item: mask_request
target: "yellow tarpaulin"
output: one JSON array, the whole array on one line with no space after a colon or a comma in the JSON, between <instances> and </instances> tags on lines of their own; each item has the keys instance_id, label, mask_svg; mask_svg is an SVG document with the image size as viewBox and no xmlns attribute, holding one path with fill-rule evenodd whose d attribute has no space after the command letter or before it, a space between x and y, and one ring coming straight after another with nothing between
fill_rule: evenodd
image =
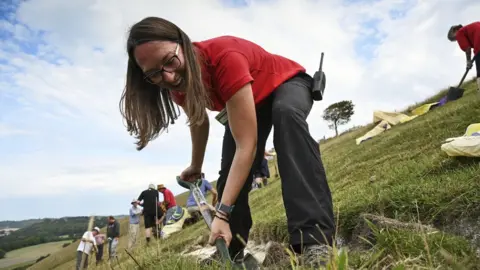
<instances>
[{"instance_id":1,"label":"yellow tarpaulin","mask_svg":"<svg viewBox=\"0 0 480 270\"><path fill-rule=\"evenodd\" d=\"M398 125L396 124L407 122L415 118L417 116L408 116L404 114L400 113L391 112L375 111L374 114L373 122L376 123L381 121L385 121L391 125Z\"/></svg>"},{"instance_id":2,"label":"yellow tarpaulin","mask_svg":"<svg viewBox=\"0 0 480 270\"><path fill-rule=\"evenodd\" d=\"M480 123L475 123L477 124L472 124L468 126L466 131L464 135L460 137L446 139L445 143L441 145L441 150L445 152L449 156L455 156L476 157L480 157Z\"/></svg>"},{"instance_id":3,"label":"yellow tarpaulin","mask_svg":"<svg viewBox=\"0 0 480 270\"><path fill-rule=\"evenodd\" d=\"M439 102L435 102L433 103L425 104L418 107L411 111L412 117L405 114L393 112L375 111L374 110L373 123L381 122L367 133L361 137L356 139L356 144L358 145L364 141L368 140L378 135L391 128L395 125L401 124L412 120L419 116L423 115L439 104Z\"/></svg>"},{"instance_id":4,"label":"yellow tarpaulin","mask_svg":"<svg viewBox=\"0 0 480 270\"><path fill-rule=\"evenodd\" d=\"M418 116L422 115L426 113L431 110L432 106L435 106L439 104L439 102L435 102L433 103L425 104L419 107L418 107L411 111L412 114Z\"/></svg>"},{"instance_id":5,"label":"yellow tarpaulin","mask_svg":"<svg viewBox=\"0 0 480 270\"><path fill-rule=\"evenodd\" d=\"M400 113L396 113L379 111L374 111L374 123L381 122L371 130L361 137L356 139L356 143L357 145L364 141L368 140L389 129L393 126L398 124L407 122L417 117L418 116L408 116L404 114Z\"/></svg>"},{"instance_id":6,"label":"yellow tarpaulin","mask_svg":"<svg viewBox=\"0 0 480 270\"><path fill-rule=\"evenodd\" d=\"M181 230L182 230L184 224L186 219L190 217L191 217L187 209L183 207L181 207L183 212L183 216L178 220L173 222L167 222L167 223L162 229L162 238L165 239L172 235L172 234ZM181 206L176 206L179 207Z\"/></svg>"}]
</instances>

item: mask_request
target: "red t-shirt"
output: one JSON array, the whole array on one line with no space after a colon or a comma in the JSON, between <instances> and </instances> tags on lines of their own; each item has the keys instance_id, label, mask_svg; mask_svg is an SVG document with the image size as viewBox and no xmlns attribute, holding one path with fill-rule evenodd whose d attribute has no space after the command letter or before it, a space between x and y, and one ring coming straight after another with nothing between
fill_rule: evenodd
<instances>
[{"instance_id":1,"label":"red t-shirt","mask_svg":"<svg viewBox=\"0 0 480 270\"><path fill-rule=\"evenodd\" d=\"M242 87L251 81L253 91L254 101L257 105L267 97L280 85L285 81L300 72L305 72L305 68L297 63L281 56L269 53L258 45L247 40L231 36L223 36L211 39L193 43L199 50L205 63L202 68L203 75L203 80L210 94L213 108L207 108L213 111L221 111L225 106L227 101ZM171 91L173 101L181 106L185 98L185 93L176 91Z\"/></svg>"},{"instance_id":2,"label":"red t-shirt","mask_svg":"<svg viewBox=\"0 0 480 270\"><path fill-rule=\"evenodd\" d=\"M165 189L163 193L164 197L164 201L167 202L167 209L169 209L174 206L176 206L176 202L175 198L173 194L169 189Z\"/></svg>"},{"instance_id":3,"label":"red t-shirt","mask_svg":"<svg viewBox=\"0 0 480 270\"><path fill-rule=\"evenodd\" d=\"M480 52L480 21L479 21L467 25L461 28L457 31L456 38L459 45L462 50L465 51L470 48L473 48L474 52L475 55Z\"/></svg>"}]
</instances>

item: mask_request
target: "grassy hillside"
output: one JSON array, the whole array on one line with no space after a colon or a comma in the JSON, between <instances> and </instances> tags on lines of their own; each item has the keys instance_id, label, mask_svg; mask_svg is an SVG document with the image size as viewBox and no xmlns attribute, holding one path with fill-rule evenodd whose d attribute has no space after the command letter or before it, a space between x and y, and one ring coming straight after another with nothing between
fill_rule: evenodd
<instances>
[{"instance_id":1,"label":"grassy hillside","mask_svg":"<svg viewBox=\"0 0 480 270\"><path fill-rule=\"evenodd\" d=\"M366 133L373 126L363 127L324 142L320 146L333 196L339 234L347 243L348 263L351 269L478 269L480 261L476 258L474 244L480 247L479 238L473 235L480 230L478 222L480 214L480 172L479 159L467 158L450 158L439 149L443 140L450 137L461 136L470 123L480 122L480 101L475 90L476 85L471 81L464 84L466 91L463 98L435 109L407 123L396 126L380 135L359 145L355 145L355 139ZM288 236L279 180L274 179L270 185L251 194L250 199L254 224L251 234L251 240L271 240L288 243ZM204 223L198 223L160 243L158 252L156 244L147 249L137 248L133 255L145 269L199 269L194 260L180 257L179 253L194 242L200 236L208 233ZM394 219L400 222L419 223L432 226L440 231L433 233L427 233L414 227L388 227L374 231L373 244L369 245L359 239L358 229L363 222L362 214L371 214ZM68 269L73 265L73 261L68 262L66 257L74 259L74 250L65 250L41 262L32 269ZM136 269L134 262L123 253L120 261L122 269ZM54 258L65 258L61 263ZM126 237L121 240L126 244Z\"/></svg>"},{"instance_id":2,"label":"grassy hillside","mask_svg":"<svg viewBox=\"0 0 480 270\"><path fill-rule=\"evenodd\" d=\"M20 229L42 221L42 219L29 219L25 220L13 221L10 220L0 221L0 230L6 228L18 228Z\"/></svg>"},{"instance_id":3,"label":"grassy hillside","mask_svg":"<svg viewBox=\"0 0 480 270\"><path fill-rule=\"evenodd\" d=\"M8 252L5 258L0 260L0 269L6 269L16 267L20 265L32 263L41 257L50 254L54 253L62 248L63 244L72 242L70 241L61 241L57 242L52 242L23 248Z\"/></svg>"}]
</instances>

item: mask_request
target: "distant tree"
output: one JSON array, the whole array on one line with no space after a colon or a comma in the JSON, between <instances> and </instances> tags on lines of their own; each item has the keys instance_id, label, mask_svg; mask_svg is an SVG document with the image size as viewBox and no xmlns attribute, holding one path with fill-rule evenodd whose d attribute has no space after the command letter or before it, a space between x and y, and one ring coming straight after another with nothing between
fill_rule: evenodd
<instances>
[{"instance_id":1,"label":"distant tree","mask_svg":"<svg viewBox=\"0 0 480 270\"><path fill-rule=\"evenodd\" d=\"M350 100L345 100L332 104L324 110L323 120L330 122L329 127L330 128L335 130L337 137L338 135L338 126L348 123L350 121L351 117L354 113L354 104Z\"/></svg>"},{"instance_id":2,"label":"distant tree","mask_svg":"<svg viewBox=\"0 0 480 270\"><path fill-rule=\"evenodd\" d=\"M0 249L0 259L3 259L5 257L6 253L4 250Z\"/></svg>"}]
</instances>

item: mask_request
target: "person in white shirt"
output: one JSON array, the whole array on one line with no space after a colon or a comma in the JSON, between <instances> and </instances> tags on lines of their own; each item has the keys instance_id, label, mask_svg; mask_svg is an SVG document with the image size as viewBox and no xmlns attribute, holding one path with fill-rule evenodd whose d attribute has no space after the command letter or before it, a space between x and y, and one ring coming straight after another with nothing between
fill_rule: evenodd
<instances>
[{"instance_id":1,"label":"person in white shirt","mask_svg":"<svg viewBox=\"0 0 480 270\"><path fill-rule=\"evenodd\" d=\"M131 201L132 206L129 211L129 235L128 250L131 250L132 248L135 244L138 238L139 233L139 229L140 217L142 214L142 209L138 206L138 202L135 198Z\"/></svg>"},{"instance_id":2,"label":"person in white shirt","mask_svg":"<svg viewBox=\"0 0 480 270\"><path fill-rule=\"evenodd\" d=\"M95 237L99 232L99 228L95 227L92 231L88 231L84 233L77 249L77 253L76 268L78 270L80 269L82 261L82 257L84 258L83 263L83 267L85 270L88 266L88 261L89 253L90 255L92 248L96 253L97 247Z\"/></svg>"}]
</instances>

